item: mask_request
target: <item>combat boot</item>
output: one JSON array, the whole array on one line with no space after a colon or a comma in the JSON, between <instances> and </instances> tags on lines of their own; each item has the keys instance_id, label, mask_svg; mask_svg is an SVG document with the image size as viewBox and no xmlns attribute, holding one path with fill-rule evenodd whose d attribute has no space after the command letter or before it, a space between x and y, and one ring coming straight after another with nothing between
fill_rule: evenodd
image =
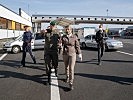
<instances>
[{"instance_id":1,"label":"combat boot","mask_svg":"<svg viewBox=\"0 0 133 100\"><path fill-rule=\"evenodd\" d=\"M34 57L33 61L35 65L36 63L36 59Z\"/></svg>"},{"instance_id":2,"label":"combat boot","mask_svg":"<svg viewBox=\"0 0 133 100\"><path fill-rule=\"evenodd\" d=\"M55 76L58 77L58 69L56 67L55 72Z\"/></svg>"},{"instance_id":3,"label":"combat boot","mask_svg":"<svg viewBox=\"0 0 133 100\"><path fill-rule=\"evenodd\" d=\"M48 75L48 80L47 84L49 84L50 86L51 82L51 78L49 73Z\"/></svg>"},{"instance_id":4,"label":"combat boot","mask_svg":"<svg viewBox=\"0 0 133 100\"><path fill-rule=\"evenodd\" d=\"M70 90L73 90L74 89L73 84L69 84L70 88Z\"/></svg>"}]
</instances>

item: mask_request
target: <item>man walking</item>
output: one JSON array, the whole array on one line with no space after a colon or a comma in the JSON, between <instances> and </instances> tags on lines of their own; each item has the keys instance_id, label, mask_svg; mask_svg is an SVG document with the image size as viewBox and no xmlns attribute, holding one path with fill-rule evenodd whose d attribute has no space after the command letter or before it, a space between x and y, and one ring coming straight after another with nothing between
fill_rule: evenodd
<instances>
[{"instance_id":1,"label":"man walking","mask_svg":"<svg viewBox=\"0 0 133 100\"><path fill-rule=\"evenodd\" d=\"M48 76L48 81L49 85L50 83L51 79L50 81L51 69L54 68L55 70L55 75L58 76L58 49L59 45L60 37L57 31L56 26L56 22L52 21L50 24L50 27L49 28L45 30L44 37L45 37L44 52L44 57L46 68L46 72Z\"/></svg>"},{"instance_id":2,"label":"man walking","mask_svg":"<svg viewBox=\"0 0 133 100\"><path fill-rule=\"evenodd\" d=\"M31 41L33 38L32 33L30 31L30 27L28 26L24 26L25 31L23 35L23 44L22 48L23 50L21 64L23 65L20 67L25 67L25 63L26 53L27 51L29 53L34 63L35 64L36 64L36 60L34 54L33 56L31 45Z\"/></svg>"},{"instance_id":3,"label":"man walking","mask_svg":"<svg viewBox=\"0 0 133 100\"><path fill-rule=\"evenodd\" d=\"M97 43L98 51L98 65L101 65L101 59L104 53L105 49L105 37L107 37L107 35L104 30L103 27L103 26L101 23L99 26L99 30L96 34L96 38L95 39Z\"/></svg>"}]
</instances>

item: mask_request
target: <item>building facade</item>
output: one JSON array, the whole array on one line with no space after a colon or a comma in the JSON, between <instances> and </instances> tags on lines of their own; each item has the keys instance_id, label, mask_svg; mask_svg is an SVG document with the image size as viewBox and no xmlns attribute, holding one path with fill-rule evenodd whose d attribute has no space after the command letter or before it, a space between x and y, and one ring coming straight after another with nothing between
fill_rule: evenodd
<instances>
[{"instance_id":1,"label":"building facade","mask_svg":"<svg viewBox=\"0 0 133 100\"><path fill-rule=\"evenodd\" d=\"M23 11L20 9L19 10L19 14L18 14L4 6L0 4L0 39L6 38L10 38L19 36L19 35L23 34L24 30L23 26L27 25L32 27L31 17Z\"/></svg>"}]
</instances>

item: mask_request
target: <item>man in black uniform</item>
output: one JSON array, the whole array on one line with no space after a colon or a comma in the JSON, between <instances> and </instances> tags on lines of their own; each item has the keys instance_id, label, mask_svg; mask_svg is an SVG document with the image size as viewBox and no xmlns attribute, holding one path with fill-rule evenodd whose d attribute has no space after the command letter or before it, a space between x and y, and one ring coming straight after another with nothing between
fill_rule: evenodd
<instances>
[{"instance_id":1,"label":"man in black uniform","mask_svg":"<svg viewBox=\"0 0 133 100\"><path fill-rule=\"evenodd\" d=\"M24 26L25 31L23 35L23 44L22 48L23 50L21 64L23 65L20 67L25 67L25 63L26 53L27 51L29 53L34 63L35 64L36 64L36 60L34 54L33 56L31 45L31 41L33 38L33 36L31 32L30 31L30 27L28 26Z\"/></svg>"},{"instance_id":2,"label":"man in black uniform","mask_svg":"<svg viewBox=\"0 0 133 100\"><path fill-rule=\"evenodd\" d=\"M97 43L98 51L98 65L101 65L101 59L105 50L105 37L107 37L107 35L103 29L103 25L101 23L99 26L99 30L96 34L96 38L95 39Z\"/></svg>"},{"instance_id":3,"label":"man in black uniform","mask_svg":"<svg viewBox=\"0 0 133 100\"><path fill-rule=\"evenodd\" d=\"M51 79L50 81L51 69L54 68L55 70L55 75L58 76L58 72L57 74L58 68L58 53L59 45L60 37L57 31L56 26L56 22L52 21L50 24L50 25L49 29L46 29L44 35L45 39L44 52L44 57L46 68L46 72L48 76L48 81L49 85L50 83Z\"/></svg>"}]
</instances>

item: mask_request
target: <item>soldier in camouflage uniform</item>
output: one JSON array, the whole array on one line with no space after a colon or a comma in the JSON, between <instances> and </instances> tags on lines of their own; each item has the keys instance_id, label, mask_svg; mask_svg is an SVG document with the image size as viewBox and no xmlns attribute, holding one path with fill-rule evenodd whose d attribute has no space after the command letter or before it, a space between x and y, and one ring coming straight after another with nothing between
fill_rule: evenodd
<instances>
[{"instance_id":1,"label":"soldier in camouflage uniform","mask_svg":"<svg viewBox=\"0 0 133 100\"><path fill-rule=\"evenodd\" d=\"M55 75L58 76L57 74L58 68L58 49L60 38L60 37L56 29L56 25L55 25L56 23L55 22L51 22L50 25L49 29L46 29L44 36L45 38L44 53L44 57L46 68L46 72L48 76L48 82L50 85L50 81L51 69L54 68L55 70Z\"/></svg>"}]
</instances>

